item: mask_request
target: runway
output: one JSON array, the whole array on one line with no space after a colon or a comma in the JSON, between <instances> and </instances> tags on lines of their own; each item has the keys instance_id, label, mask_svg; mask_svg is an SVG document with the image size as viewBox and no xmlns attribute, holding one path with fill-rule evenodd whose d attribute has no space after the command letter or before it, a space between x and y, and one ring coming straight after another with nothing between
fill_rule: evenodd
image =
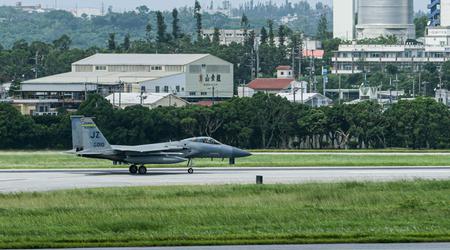
<instances>
[{"instance_id":1,"label":"runway","mask_svg":"<svg viewBox=\"0 0 450 250\"><path fill-rule=\"evenodd\" d=\"M178 185L208 185L231 184L254 184L257 175L263 176L265 184L289 184L311 182L367 181L383 181L425 179L450 179L450 167L427 167L422 167L300 167L272 167L250 168L204 168L196 169L194 174L188 175L186 169L163 168L155 169L149 169L148 175L130 175L127 169L109 169L41 170L0 170L0 193L46 191L85 188L110 187L149 186Z\"/></svg>"}]
</instances>

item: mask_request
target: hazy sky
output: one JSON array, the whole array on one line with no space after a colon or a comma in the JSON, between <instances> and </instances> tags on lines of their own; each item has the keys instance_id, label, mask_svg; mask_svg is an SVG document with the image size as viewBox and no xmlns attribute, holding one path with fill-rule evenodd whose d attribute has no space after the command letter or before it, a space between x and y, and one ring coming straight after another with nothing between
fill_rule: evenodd
<instances>
[{"instance_id":1,"label":"hazy sky","mask_svg":"<svg viewBox=\"0 0 450 250\"><path fill-rule=\"evenodd\" d=\"M104 4L107 6L112 5L116 11L130 10L140 5L146 5L153 9L170 9L176 7L189 5L193 5L194 0L103 0ZM73 9L78 5L79 8L87 7L100 9L101 7L102 0L5 0L0 0L0 5L14 5L16 2L21 1L24 5L29 4L37 4L39 3L45 6L53 7L57 4L58 8ZM416 9L419 10L426 10L426 6L429 0L414 0ZM250 0L230 0L235 7L242 3ZM318 2L328 3L328 4L332 2L332 0L307 0L314 4ZM211 2L211 0L199 0L204 7ZM284 3L286 0L272 0L272 2L280 3ZM217 4L222 3L222 0L213 0ZM265 2L269 0L253 0L256 2ZM301 0L289 0L292 2L296 2Z\"/></svg>"}]
</instances>

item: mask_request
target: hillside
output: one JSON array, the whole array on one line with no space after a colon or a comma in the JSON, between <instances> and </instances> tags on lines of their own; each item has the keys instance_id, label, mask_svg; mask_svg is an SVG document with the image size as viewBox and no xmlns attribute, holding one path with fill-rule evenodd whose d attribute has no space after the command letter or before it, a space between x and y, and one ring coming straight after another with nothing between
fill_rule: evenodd
<instances>
[{"instance_id":1,"label":"hillside","mask_svg":"<svg viewBox=\"0 0 450 250\"><path fill-rule=\"evenodd\" d=\"M65 34L71 37L74 47L84 48L96 46L104 47L109 33L117 33L117 39L121 40L128 32L134 41L145 36L145 26L151 21L154 31L156 26L156 11L139 10L120 13L109 12L107 15L90 18L77 18L67 11L57 10L46 13L29 13L18 10L13 7L0 7L0 43L5 47L11 47L14 42L23 39L28 42L33 41L51 42ZM252 28L259 29L267 23L267 19L271 19L280 24L284 16L291 15L287 25L294 30L300 30L309 35L315 35L318 20L323 12L331 19L331 8L319 4L312 8L307 2L298 2L300 3L278 6L270 3L254 5L247 5L233 10L233 14L237 18L230 18L221 14L203 14L203 28L240 28L240 16L244 13L249 17ZM192 9L186 7L178 9L183 33L192 33L195 29L195 22ZM170 12L164 12L165 20L169 30L172 17Z\"/></svg>"}]
</instances>

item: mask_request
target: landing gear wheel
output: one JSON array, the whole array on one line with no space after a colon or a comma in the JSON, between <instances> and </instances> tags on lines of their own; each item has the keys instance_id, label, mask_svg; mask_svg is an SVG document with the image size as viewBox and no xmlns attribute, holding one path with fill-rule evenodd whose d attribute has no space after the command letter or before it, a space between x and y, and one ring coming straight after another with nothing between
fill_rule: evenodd
<instances>
[{"instance_id":1,"label":"landing gear wheel","mask_svg":"<svg viewBox=\"0 0 450 250\"><path fill-rule=\"evenodd\" d=\"M147 168L144 166L139 167L139 171L138 169L140 175L145 175L147 172Z\"/></svg>"},{"instance_id":2,"label":"landing gear wheel","mask_svg":"<svg viewBox=\"0 0 450 250\"><path fill-rule=\"evenodd\" d=\"M132 174L137 174L138 170L137 166L136 165L132 165L131 167L130 165L129 172Z\"/></svg>"},{"instance_id":3,"label":"landing gear wheel","mask_svg":"<svg viewBox=\"0 0 450 250\"><path fill-rule=\"evenodd\" d=\"M194 169L193 168L189 168L188 171L189 174L193 174L194 173Z\"/></svg>"}]
</instances>

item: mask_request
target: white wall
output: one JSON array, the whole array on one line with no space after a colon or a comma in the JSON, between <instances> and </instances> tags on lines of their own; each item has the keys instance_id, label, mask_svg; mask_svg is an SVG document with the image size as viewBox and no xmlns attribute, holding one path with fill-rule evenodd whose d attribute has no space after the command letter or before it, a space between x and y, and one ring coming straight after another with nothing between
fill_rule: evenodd
<instances>
[{"instance_id":1,"label":"white wall","mask_svg":"<svg viewBox=\"0 0 450 250\"><path fill-rule=\"evenodd\" d=\"M450 26L450 0L441 0L441 26Z\"/></svg>"},{"instance_id":2,"label":"white wall","mask_svg":"<svg viewBox=\"0 0 450 250\"><path fill-rule=\"evenodd\" d=\"M355 20L355 0L333 0L333 38L339 38L345 40L354 40Z\"/></svg>"},{"instance_id":3,"label":"white wall","mask_svg":"<svg viewBox=\"0 0 450 250\"><path fill-rule=\"evenodd\" d=\"M156 86L159 86L160 91L158 92L163 93L164 93L164 86L168 86L169 88L169 93L174 93L178 96L183 97L185 96L186 80L186 76L185 72L180 74L172 75L173 76L163 77L155 80L147 81L140 85L145 87L146 92L151 93L156 93ZM176 93L176 86L179 86L180 90L180 92Z\"/></svg>"}]
</instances>

